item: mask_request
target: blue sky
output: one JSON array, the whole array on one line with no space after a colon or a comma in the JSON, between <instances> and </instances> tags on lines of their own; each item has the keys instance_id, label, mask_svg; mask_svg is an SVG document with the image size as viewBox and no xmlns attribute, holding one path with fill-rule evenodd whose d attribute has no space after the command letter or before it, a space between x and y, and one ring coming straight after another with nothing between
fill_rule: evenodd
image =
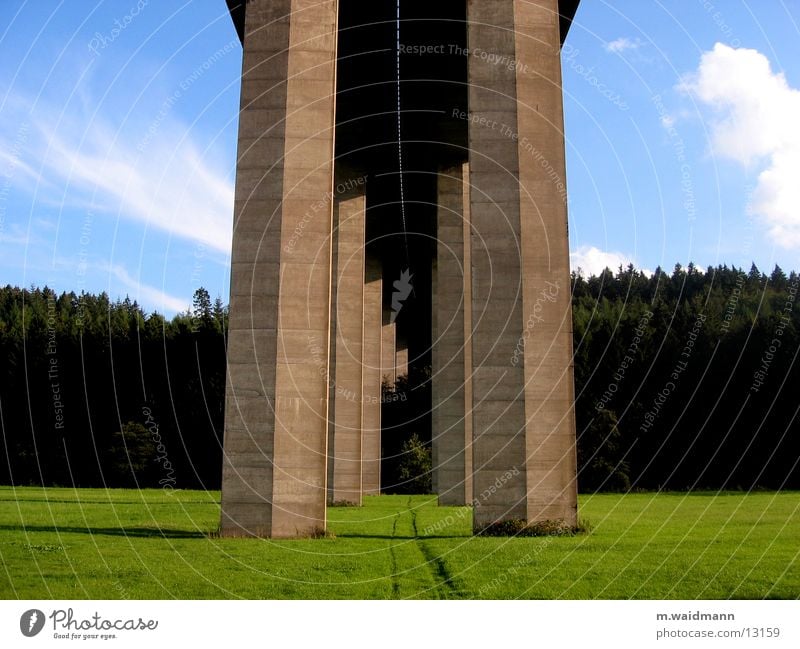
<instances>
[{"instance_id":1,"label":"blue sky","mask_svg":"<svg viewBox=\"0 0 800 649\"><path fill-rule=\"evenodd\" d=\"M241 51L223 0L115 0L97 1L2 0L0 10L0 284L49 285L58 290L107 291L113 298L129 294L148 310L171 314L188 306L198 285L227 300ZM572 265L588 272L630 261L647 270L692 261L702 267L724 263L742 266L797 268L800 245L800 141L797 117L800 113L800 2L743 2L739 0L660 2L653 0L583 0L563 53Z\"/></svg>"},{"instance_id":2,"label":"blue sky","mask_svg":"<svg viewBox=\"0 0 800 649\"><path fill-rule=\"evenodd\" d=\"M612 264L629 260L646 270L693 262L702 267L724 263L748 268L752 260L764 271L775 265L797 269L800 246L800 196L796 187L800 163L798 129L800 74L799 38L800 2L760 2L689 0L662 2L651 0L584 0L579 9L563 54L572 262L596 271L598 260Z\"/></svg>"}]
</instances>

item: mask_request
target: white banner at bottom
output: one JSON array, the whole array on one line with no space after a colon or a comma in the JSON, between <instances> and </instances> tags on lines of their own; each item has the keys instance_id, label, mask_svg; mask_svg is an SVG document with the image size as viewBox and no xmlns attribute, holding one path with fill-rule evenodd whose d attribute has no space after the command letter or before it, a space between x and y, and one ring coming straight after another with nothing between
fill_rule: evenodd
<instances>
[{"instance_id":1,"label":"white banner at bottom","mask_svg":"<svg viewBox=\"0 0 800 649\"><path fill-rule=\"evenodd\" d=\"M627 648L682 646L800 648L800 601L360 601L113 601L0 601L0 647L84 646L139 647L222 647L231 646L372 649L410 649L444 646L462 649L514 647L580 646Z\"/></svg>"}]
</instances>

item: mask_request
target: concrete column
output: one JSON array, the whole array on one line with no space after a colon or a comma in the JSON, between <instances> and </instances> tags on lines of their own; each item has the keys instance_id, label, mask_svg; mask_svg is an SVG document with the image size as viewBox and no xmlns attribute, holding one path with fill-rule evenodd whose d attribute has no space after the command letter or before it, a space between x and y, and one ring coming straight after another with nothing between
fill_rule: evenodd
<instances>
[{"instance_id":1,"label":"concrete column","mask_svg":"<svg viewBox=\"0 0 800 649\"><path fill-rule=\"evenodd\" d=\"M304 0L251 0L246 7L235 219L232 258L230 332L228 350L221 531L226 536L295 537L318 533L325 528L328 364L334 123L337 2L333 0L309 3Z\"/></svg>"},{"instance_id":2,"label":"concrete column","mask_svg":"<svg viewBox=\"0 0 800 649\"><path fill-rule=\"evenodd\" d=\"M365 195L345 198L336 198L334 204L334 267L332 290L333 297L332 334L334 342L331 355L331 374L332 378L330 432L328 451L329 464L328 487L328 502L361 504L362 442L362 361L365 235Z\"/></svg>"},{"instance_id":3,"label":"concrete column","mask_svg":"<svg viewBox=\"0 0 800 649\"><path fill-rule=\"evenodd\" d=\"M381 441L381 333L382 307L382 288L381 265L377 259L368 256L366 262L363 305L363 332L362 355L363 360L362 385L362 491L364 495L376 495L380 493Z\"/></svg>"},{"instance_id":4,"label":"concrete column","mask_svg":"<svg viewBox=\"0 0 800 649\"><path fill-rule=\"evenodd\" d=\"M514 0L517 59L536 63L536 72L518 65L516 78L518 109L521 234L523 244L523 314L525 318L525 392L527 439L527 504L529 520L560 519L574 525L577 517L576 453L570 276L568 239L559 22L557 0Z\"/></svg>"},{"instance_id":5,"label":"concrete column","mask_svg":"<svg viewBox=\"0 0 800 649\"><path fill-rule=\"evenodd\" d=\"M576 521L574 423L572 408L572 386L566 210L559 187L563 187L564 149L559 61L559 20L556 0L468 1L468 42L470 50L481 49L516 62L517 66L499 66L472 56L469 61L471 221L473 352L473 391L475 528L507 519L562 519L571 525Z\"/></svg>"},{"instance_id":6,"label":"concrete column","mask_svg":"<svg viewBox=\"0 0 800 649\"><path fill-rule=\"evenodd\" d=\"M558 6L556 0L468 1L468 45L518 62L512 69L471 57L469 64L470 107L472 114L469 137L470 152L473 292L472 317L475 528L505 519L561 519L570 524L576 523L575 458L569 269L564 180L564 145L560 70Z\"/></svg>"},{"instance_id":7,"label":"concrete column","mask_svg":"<svg viewBox=\"0 0 800 649\"><path fill-rule=\"evenodd\" d=\"M463 179L468 178L468 164L440 170L438 181L437 248L433 277L432 414L432 446L435 489L441 505L464 505L472 501L471 485L472 423L467 411L467 389L471 379L471 325L470 300L469 252L465 247L469 234L469 190Z\"/></svg>"},{"instance_id":8,"label":"concrete column","mask_svg":"<svg viewBox=\"0 0 800 649\"><path fill-rule=\"evenodd\" d=\"M500 520L527 518L526 495L526 440L523 366L512 361L522 333L522 268L520 230L517 144L515 140L517 108L514 69L470 56L468 67L469 101L472 120L469 127L472 279L473 425L474 429L473 455L474 525L476 529ZM468 46L471 52L478 49L515 61L514 34L514 5L512 1L468 0Z\"/></svg>"}]
</instances>

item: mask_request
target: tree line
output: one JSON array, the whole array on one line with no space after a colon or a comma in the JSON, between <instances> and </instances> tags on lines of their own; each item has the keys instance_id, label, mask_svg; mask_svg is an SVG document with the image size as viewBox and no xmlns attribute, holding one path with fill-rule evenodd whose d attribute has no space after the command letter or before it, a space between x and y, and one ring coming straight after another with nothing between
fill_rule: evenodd
<instances>
[{"instance_id":1,"label":"tree line","mask_svg":"<svg viewBox=\"0 0 800 649\"><path fill-rule=\"evenodd\" d=\"M149 314L130 299L111 301L107 294L65 293L58 295L48 287L24 289L7 286L0 290L0 417L3 439L0 483L9 484L75 485L81 487L161 486L167 488L216 488L220 482L222 429L224 409L226 309L219 299L213 303L204 288L195 292L193 310L168 319L157 313Z\"/></svg>"},{"instance_id":2,"label":"tree line","mask_svg":"<svg viewBox=\"0 0 800 649\"><path fill-rule=\"evenodd\" d=\"M798 275L776 268L768 276L753 265L749 272L723 265L702 271L692 265L646 274L631 266L593 276L572 275L579 488L582 492L637 489L800 489L797 385L800 313L797 303ZM57 293L47 287L24 289L8 286L0 289L0 422L3 438L0 456L0 484L217 489L220 485L225 382L226 305L201 288L195 292L192 310L168 319L127 299L111 301L107 294ZM419 446L430 443L429 416L429 368L417 368L398 385L414 399L383 399L384 419L392 433L384 436L384 486L391 491L394 481L416 486L427 483L410 474L427 466Z\"/></svg>"},{"instance_id":3,"label":"tree line","mask_svg":"<svg viewBox=\"0 0 800 649\"><path fill-rule=\"evenodd\" d=\"M796 488L800 486L797 388L800 376L797 360L799 315L797 302L798 274L787 275L777 266L769 276L753 265L748 273L721 265L701 272L691 264L685 269L677 264L671 274L658 269L650 277L630 267L584 279L573 274L573 314L580 487L583 491L640 489L707 489Z\"/></svg>"}]
</instances>

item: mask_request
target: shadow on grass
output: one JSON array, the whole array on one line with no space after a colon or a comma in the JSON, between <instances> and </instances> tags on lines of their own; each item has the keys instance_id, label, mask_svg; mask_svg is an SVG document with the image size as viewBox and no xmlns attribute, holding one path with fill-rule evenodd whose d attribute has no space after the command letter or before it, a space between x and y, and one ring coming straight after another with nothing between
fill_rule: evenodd
<instances>
[{"instance_id":1,"label":"shadow on grass","mask_svg":"<svg viewBox=\"0 0 800 649\"><path fill-rule=\"evenodd\" d=\"M471 538L471 535L466 534L460 535L456 534L450 535L435 535L425 536L403 535L371 534L359 533L348 533L336 532L336 537L342 539L342 538L353 539L374 539L397 540L435 540L440 539L444 540L451 539L464 539Z\"/></svg>"},{"instance_id":2,"label":"shadow on grass","mask_svg":"<svg viewBox=\"0 0 800 649\"><path fill-rule=\"evenodd\" d=\"M27 525L0 525L0 531L35 533L41 532L66 534L73 533L93 535L114 536L141 538L158 538L181 539L208 538L207 533L200 531L181 530L144 527L117 528L111 527L79 527L57 526Z\"/></svg>"},{"instance_id":3,"label":"shadow on grass","mask_svg":"<svg viewBox=\"0 0 800 649\"><path fill-rule=\"evenodd\" d=\"M86 527L64 526L30 525L6 525L0 524L0 531L35 533L86 534L90 535L113 536L140 538L196 539L209 538L209 532L160 528L152 527ZM359 533L336 533L336 538L361 539L406 540L446 540L470 538L470 535L433 535L420 537L411 535L395 535Z\"/></svg>"},{"instance_id":4,"label":"shadow on grass","mask_svg":"<svg viewBox=\"0 0 800 649\"><path fill-rule=\"evenodd\" d=\"M189 504L198 504L219 506L219 501L203 500L191 500L157 501L155 502L145 499L134 501L112 500L114 499L104 500L46 499L23 498L0 498L0 503L6 502L23 504L28 503L70 504L79 505L145 505L149 506L172 505L177 502L182 505Z\"/></svg>"}]
</instances>

